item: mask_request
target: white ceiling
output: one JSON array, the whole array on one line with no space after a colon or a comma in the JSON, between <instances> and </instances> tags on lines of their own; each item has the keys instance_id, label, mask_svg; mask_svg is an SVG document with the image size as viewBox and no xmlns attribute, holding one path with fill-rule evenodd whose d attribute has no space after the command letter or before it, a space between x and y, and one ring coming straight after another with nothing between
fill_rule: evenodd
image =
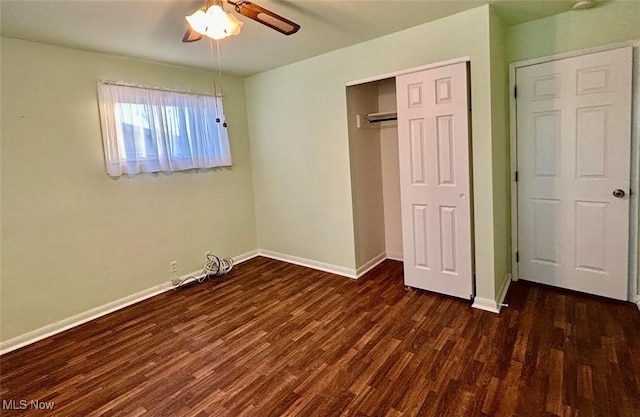
<instances>
[{"instance_id":1,"label":"white ceiling","mask_svg":"<svg viewBox=\"0 0 640 417\"><path fill-rule=\"evenodd\" d=\"M493 3L506 24L515 24L567 11L572 1L568 0L296 0L255 0L256 3L300 24L300 32L290 36L285 36L245 17L237 16L245 22L241 34L220 41L223 71L239 75L250 75L434 20L488 3ZM181 40L186 27L184 17L203 5L205 0L51 0L45 1L23 0L0 0L0 7L2 36L115 54L195 67L214 68L214 62L208 42L202 41L184 45Z\"/></svg>"}]
</instances>

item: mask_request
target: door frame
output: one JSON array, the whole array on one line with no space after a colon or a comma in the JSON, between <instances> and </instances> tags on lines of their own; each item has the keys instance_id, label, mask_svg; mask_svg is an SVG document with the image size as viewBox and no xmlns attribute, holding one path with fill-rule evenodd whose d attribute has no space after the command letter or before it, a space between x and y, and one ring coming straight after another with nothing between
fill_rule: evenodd
<instances>
[{"instance_id":1,"label":"door frame","mask_svg":"<svg viewBox=\"0 0 640 417\"><path fill-rule=\"evenodd\" d=\"M517 161L517 101L514 95L516 84L516 69L562 59L571 58L626 47L633 47L632 92L631 163L630 181L631 193L630 203L629 234L628 295L628 301L635 302L640 310L640 297L638 285L640 278L640 255L638 250L640 246L640 238L638 198L640 182L640 136L640 39L584 49L516 62L509 64L509 88L510 160L511 206L511 247L512 281L518 281L518 264L516 260L518 249L518 186L515 177L518 168Z\"/></svg>"},{"instance_id":2,"label":"door frame","mask_svg":"<svg viewBox=\"0 0 640 417\"><path fill-rule=\"evenodd\" d=\"M429 64L404 69L387 73L381 74L346 82L344 86L354 86L371 82L379 81L391 78L395 78L398 76L421 71L447 66L464 62L471 62L471 57L469 56L457 57L459 58L450 59Z\"/></svg>"}]
</instances>

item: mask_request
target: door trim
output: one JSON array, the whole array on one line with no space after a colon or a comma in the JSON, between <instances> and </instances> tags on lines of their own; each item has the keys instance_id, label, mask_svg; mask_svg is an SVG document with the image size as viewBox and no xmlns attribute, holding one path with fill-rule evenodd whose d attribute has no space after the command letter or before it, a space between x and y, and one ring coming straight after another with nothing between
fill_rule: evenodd
<instances>
[{"instance_id":1,"label":"door trim","mask_svg":"<svg viewBox=\"0 0 640 417\"><path fill-rule=\"evenodd\" d=\"M509 133L510 145L511 220L512 254L511 252L512 276L513 281L518 281L518 264L516 260L518 249L518 189L515 177L518 168L517 163L517 102L514 96L514 90L516 86L516 70L520 68L558 60L570 58L627 47L633 47L632 93L631 168L630 172L632 195L637 196L630 199L629 246L628 285L628 301L633 302L640 298L639 290L640 272L640 228L638 198L640 191L640 162L637 156L640 152L640 39L583 49L510 63L509 68L509 119L510 129Z\"/></svg>"},{"instance_id":2,"label":"door trim","mask_svg":"<svg viewBox=\"0 0 640 417\"><path fill-rule=\"evenodd\" d=\"M344 84L348 87L382 80L390 78L395 78L402 75L447 66L464 62L471 62L470 56L465 56L424 65L400 70L388 73L376 75L360 79L349 81Z\"/></svg>"}]
</instances>

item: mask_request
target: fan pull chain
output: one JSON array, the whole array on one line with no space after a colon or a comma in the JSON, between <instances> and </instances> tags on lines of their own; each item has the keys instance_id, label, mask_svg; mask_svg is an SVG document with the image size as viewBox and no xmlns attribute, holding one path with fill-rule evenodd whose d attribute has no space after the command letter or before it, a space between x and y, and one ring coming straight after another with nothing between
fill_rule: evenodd
<instances>
[{"instance_id":1,"label":"fan pull chain","mask_svg":"<svg viewBox=\"0 0 640 417\"><path fill-rule=\"evenodd\" d=\"M216 40L217 55L218 73L219 80L220 86L220 92L222 104L223 112L223 127L227 128L226 117L224 114L224 94L222 77L221 70L221 60L220 55L219 40Z\"/></svg>"},{"instance_id":2,"label":"fan pull chain","mask_svg":"<svg viewBox=\"0 0 640 417\"><path fill-rule=\"evenodd\" d=\"M219 113L218 102L218 94L216 80L216 75L214 70L213 72L213 80L215 104L216 118L216 123L220 123L220 117L218 117ZM211 38L209 38L209 42L211 59L213 61L214 57L213 48L213 42Z\"/></svg>"}]
</instances>

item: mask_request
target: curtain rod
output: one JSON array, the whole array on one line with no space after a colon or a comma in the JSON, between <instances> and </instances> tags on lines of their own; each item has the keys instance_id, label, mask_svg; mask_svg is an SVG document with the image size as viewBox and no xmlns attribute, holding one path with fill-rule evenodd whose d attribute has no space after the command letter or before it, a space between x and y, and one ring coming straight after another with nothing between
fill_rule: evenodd
<instances>
[{"instance_id":1,"label":"curtain rod","mask_svg":"<svg viewBox=\"0 0 640 417\"><path fill-rule=\"evenodd\" d=\"M186 94L199 95L217 97L222 97L222 94L218 94L202 92L186 90L174 89L162 87L141 85L119 81L100 80L99 83L109 85L128 87L145 89Z\"/></svg>"}]
</instances>

